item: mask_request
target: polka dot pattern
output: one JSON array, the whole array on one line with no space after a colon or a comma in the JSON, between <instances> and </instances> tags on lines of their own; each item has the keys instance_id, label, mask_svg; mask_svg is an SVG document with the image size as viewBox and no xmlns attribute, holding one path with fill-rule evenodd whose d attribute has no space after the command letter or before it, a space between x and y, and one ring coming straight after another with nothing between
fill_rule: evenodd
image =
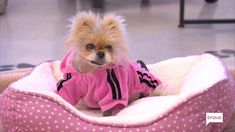
<instances>
[{"instance_id":1,"label":"polka dot pattern","mask_svg":"<svg viewBox=\"0 0 235 132\"><path fill-rule=\"evenodd\" d=\"M60 103L56 103L55 100L35 94L30 94L26 92L21 92L17 90L11 89L7 89L0 97L0 118L3 124L3 129L6 131L19 131L30 132L53 131L58 131L62 132L71 131L111 132L141 132L170 131L174 132L201 131L214 131L216 132L222 130L228 121L232 113L231 100L233 96L232 91L234 88L230 82L231 81L226 80L215 85L209 89L184 101L180 106L177 106L168 113L166 113L156 120L154 122L143 125L133 126L129 126L124 124L123 126L118 126L114 124L109 126L95 122L91 122L85 121L77 116L70 110L67 108L62 107ZM205 122L206 116L206 112L223 112L224 119L224 123L209 124L207 127Z\"/></svg>"}]
</instances>

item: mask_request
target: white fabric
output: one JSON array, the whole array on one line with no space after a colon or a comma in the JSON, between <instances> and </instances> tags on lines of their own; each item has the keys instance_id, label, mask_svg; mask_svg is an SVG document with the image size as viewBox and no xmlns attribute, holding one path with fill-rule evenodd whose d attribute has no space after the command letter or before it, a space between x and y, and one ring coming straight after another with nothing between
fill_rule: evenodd
<instances>
[{"instance_id":1,"label":"white fabric","mask_svg":"<svg viewBox=\"0 0 235 132\"><path fill-rule=\"evenodd\" d=\"M161 86L156 89L156 92L163 96L166 95L175 95L179 94L187 76L191 70L196 64L200 62L202 57L200 56L189 56L187 57L180 57L167 60L155 64L149 65L148 66L148 67L151 73L155 75L156 77L160 79L161 83ZM203 57L206 56L208 55L203 55Z\"/></svg>"},{"instance_id":2,"label":"white fabric","mask_svg":"<svg viewBox=\"0 0 235 132\"><path fill-rule=\"evenodd\" d=\"M201 61L194 66L194 67L187 76L184 85L182 86L181 93L182 94L194 94L195 92L199 92L206 88L210 87L216 83L214 82L219 82L219 81L227 78L227 74L222 63L217 59L214 58L216 57L209 55L205 55Z\"/></svg>"},{"instance_id":3,"label":"white fabric","mask_svg":"<svg viewBox=\"0 0 235 132\"><path fill-rule=\"evenodd\" d=\"M80 106L76 106L80 109L76 109L56 94L54 92L56 89L56 83L59 78L61 78L61 74L53 74L53 71L60 71L57 69L51 69L51 63L44 63L36 67L34 71L29 75L18 81L12 84L11 87L20 90L43 94L52 97L58 101L64 104L72 110L86 119L94 122L95 121L102 123L111 124L113 123L118 124L135 124L151 122L152 120L156 120L156 117L160 117L162 116L179 104L194 95L205 90L217 82L224 79L227 77L223 66L219 60L213 56L208 54L198 56L192 56L180 58L176 58L168 60L148 66L150 70L155 76L161 80L162 85L159 91L164 95L169 95L167 96L163 96L147 97L136 101L132 103L126 108L122 110L114 116L106 117L101 117L100 111L96 111L88 110L84 107Z\"/></svg>"}]
</instances>

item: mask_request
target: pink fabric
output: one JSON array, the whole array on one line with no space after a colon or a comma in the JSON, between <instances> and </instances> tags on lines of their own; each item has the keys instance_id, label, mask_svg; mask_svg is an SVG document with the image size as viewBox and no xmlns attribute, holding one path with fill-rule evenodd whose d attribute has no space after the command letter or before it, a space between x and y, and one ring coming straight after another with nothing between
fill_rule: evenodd
<instances>
[{"instance_id":1,"label":"pink fabric","mask_svg":"<svg viewBox=\"0 0 235 132\"><path fill-rule=\"evenodd\" d=\"M136 63L131 63L124 60L121 60L119 64L100 69L93 73L82 73L78 72L73 68L72 63L73 63L71 59L75 53L75 50L71 50L65 57L62 61L61 66L61 70L64 75L64 79L59 82L57 88L58 94L74 106L78 101L82 99L89 107L94 108L101 108L102 112L110 109L121 108L126 107L128 102L129 97L137 93L144 93L144 95L148 95L152 90L156 88L160 81L147 71L143 68L142 68Z\"/></svg>"},{"instance_id":2,"label":"pink fabric","mask_svg":"<svg viewBox=\"0 0 235 132\"><path fill-rule=\"evenodd\" d=\"M233 95L232 83L227 80L218 83L205 91L197 95L195 95L181 104L175 107L170 111L166 113L160 117L158 117L150 123L137 124L133 125L118 125L110 123L104 124L96 122L92 122L84 119L69 108L59 102L53 98L43 95L21 91L10 88L4 91L4 93L0 95L0 119L3 124L3 128L4 132L24 132L59 131L85 131L89 132L96 131L105 132L109 131L116 132L123 131L121 132L140 131L172 131L179 132L186 131L196 132L200 131L207 132L220 132L224 127L229 120L231 116L232 110L232 104L231 100ZM206 112L222 112L224 116L223 119L223 123L211 123L206 126Z\"/></svg>"},{"instance_id":3,"label":"pink fabric","mask_svg":"<svg viewBox=\"0 0 235 132\"><path fill-rule=\"evenodd\" d=\"M62 131L67 132L78 131L76 132L84 131L90 132L94 131L113 132L129 132L156 131L163 132L161 131L190 132L197 132L201 131L206 132L221 132L225 126L229 121L233 111L234 96L235 88L235 82L226 74L228 78L215 82L209 87L204 88L199 92L192 94L179 104L177 104L169 110L163 112L163 114L156 116L150 121L141 120L140 123L135 123L126 124L122 122L118 124L108 120L114 117L95 117L92 119L109 119L102 123L96 120L88 119L84 114L80 114L79 110L75 109L63 101L57 95L55 99L54 91L46 89L42 87L42 95L36 92L28 92L26 86L17 85L9 87L0 95L0 124L2 122L3 132L36 132L49 131L53 132ZM219 112L223 113L223 123L211 123L206 125L206 112ZM31 76L30 80L41 80L40 76ZM27 84L30 88L35 89L35 85L32 83L31 85ZM52 85L46 83L44 85ZM18 81L24 81L22 79ZM180 94L175 96L181 96ZM39 81L41 83L45 82Z\"/></svg>"}]
</instances>

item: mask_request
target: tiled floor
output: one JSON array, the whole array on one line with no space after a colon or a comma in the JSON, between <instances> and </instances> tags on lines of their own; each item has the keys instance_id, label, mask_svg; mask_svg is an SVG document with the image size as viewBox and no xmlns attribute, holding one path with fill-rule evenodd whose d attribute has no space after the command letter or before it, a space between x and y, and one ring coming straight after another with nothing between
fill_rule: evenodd
<instances>
[{"instance_id":1,"label":"tiled floor","mask_svg":"<svg viewBox=\"0 0 235 132\"><path fill-rule=\"evenodd\" d=\"M149 64L175 57L191 55L204 53L206 51L218 55L229 67L235 67L235 24L195 25L188 25L184 28L177 28L178 22L179 0L151 0L143 5L141 0L106 0L104 9L101 12L115 12L123 16L127 19L129 38L130 58L135 59L141 59ZM43 61L59 59L63 56L63 42L68 28L66 27L69 23L67 19L74 15L77 11L86 10L94 10L88 0L9 0L6 14L0 16L0 71L1 70L14 68L10 66L1 66L2 65L17 65L21 63L26 63L36 65ZM186 18L235 18L235 0L220 0L216 3L212 4L208 4L203 0L186 0Z\"/></svg>"}]
</instances>

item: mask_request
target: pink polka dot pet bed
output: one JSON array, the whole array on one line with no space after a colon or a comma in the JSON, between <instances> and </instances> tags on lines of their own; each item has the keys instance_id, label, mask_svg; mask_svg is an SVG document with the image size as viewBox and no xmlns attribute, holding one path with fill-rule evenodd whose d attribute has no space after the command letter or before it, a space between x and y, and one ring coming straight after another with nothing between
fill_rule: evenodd
<instances>
[{"instance_id":1,"label":"pink polka dot pet bed","mask_svg":"<svg viewBox=\"0 0 235 132\"><path fill-rule=\"evenodd\" d=\"M57 81L62 76L59 70L59 61L50 62L46 62L39 65L29 74L18 81L11 84L0 96L0 117L4 131L20 131L24 132L31 131L35 132L40 131L50 131L54 132L63 131L69 132L76 131L102 131L107 132L126 131L130 132L137 131L180 131L178 132L187 131L221 131L229 121L233 110L234 91L235 87L234 82L224 66L218 59L211 55L207 54L203 55L191 56L179 58L175 58L161 62L152 65L148 65L150 72L160 79L162 83L156 92L163 96L155 96L147 97L134 101L115 115L107 117L102 117L100 110L87 108L81 103L77 104L76 108L54 93ZM206 125L206 112L219 112L223 113L223 123L211 123Z\"/></svg>"}]
</instances>

